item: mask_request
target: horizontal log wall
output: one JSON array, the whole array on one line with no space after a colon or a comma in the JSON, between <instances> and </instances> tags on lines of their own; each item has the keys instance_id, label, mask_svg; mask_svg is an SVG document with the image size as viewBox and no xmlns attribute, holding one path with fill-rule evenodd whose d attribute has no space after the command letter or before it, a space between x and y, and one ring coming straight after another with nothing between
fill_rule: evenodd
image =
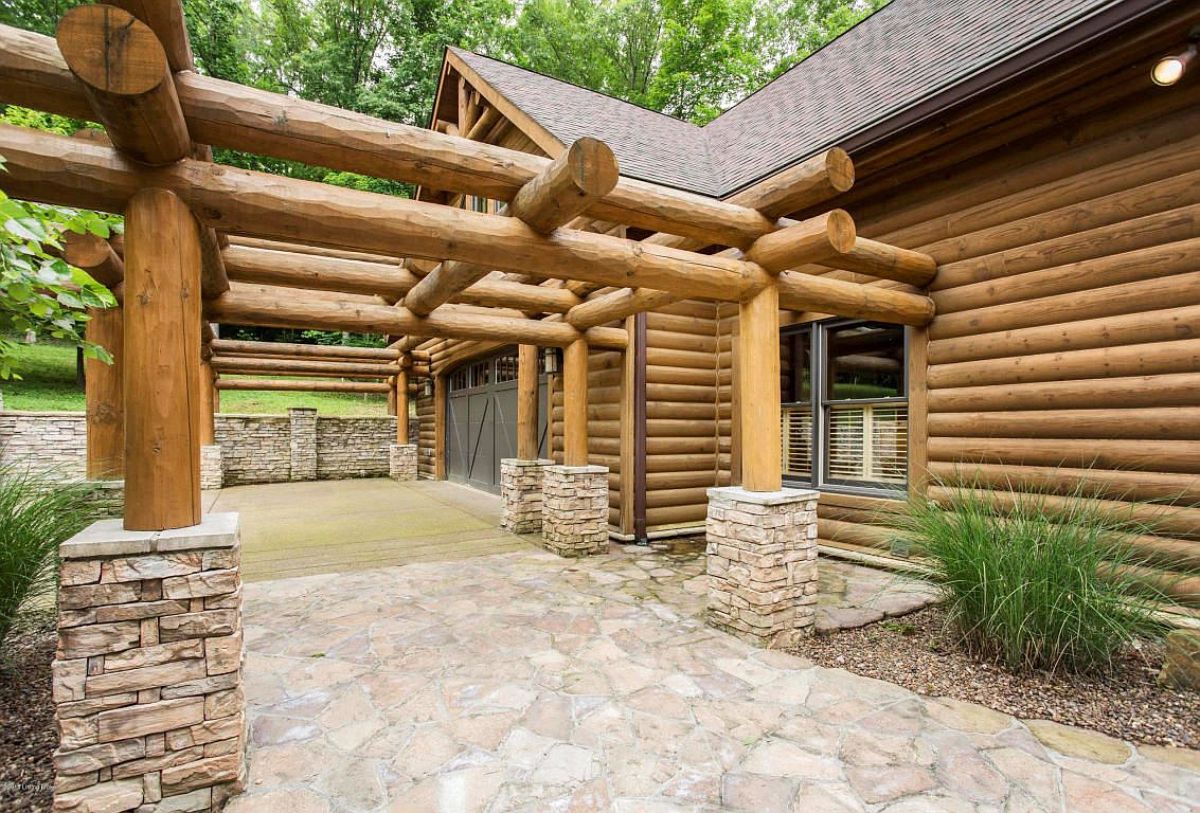
<instances>
[{"instance_id":1,"label":"horizontal log wall","mask_svg":"<svg viewBox=\"0 0 1200 813\"><path fill-rule=\"evenodd\" d=\"M588 459L590 464L609 467L609 524L616 528L620 528L621 469L620 453L621 433L620 412L622 397L623 353L615 351L603 351L591 350L588 360ZM561 376L551 376L550 448L552 459L561 463L563 456L563 393Z\"/></svg>"},{"instance_id":2,"label":"horizontal log wall","mask_svg":"<svg viewBox=\"0 0 1200 813\"><path fill-rule=\"evenodd\" d=\"M1109 500L1175 500L1175 509L1139 509L1153 514L1157 535L1140 543L1166 569L1200 556L1200 551L1200 356L1200 91L1195 84L1162 92L1142 82L1127 99L1071 120L1052 119L1051 108L1071 109L1063 99L1023 113L1009 126L1019 133L1021 121L1054 123L1028 129L1004 147L953 165L951 148L912 160L945 169L849 206L862 234L932 254L941 266L931 291L939 313L928 329L928 459L932 476L974 476L1003 502L1016 489L1039 487L1066 494L1080 485ZM829 544L887 548L891 540L878 504L827 495L822 499L820 537Z\"/></svg>"}]
</instances>

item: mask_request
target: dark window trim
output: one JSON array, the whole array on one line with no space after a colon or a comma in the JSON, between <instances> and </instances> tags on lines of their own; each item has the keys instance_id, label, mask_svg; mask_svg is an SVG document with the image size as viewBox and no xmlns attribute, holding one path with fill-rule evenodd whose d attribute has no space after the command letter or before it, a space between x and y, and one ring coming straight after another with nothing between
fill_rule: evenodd
<instances>
[{"instance_id":1,"label":"dark window trim","mask_svg":"<svg viewBox=\"0 0 1200 813\"><path fill-rule=\"evenodd\" d=\"M811 473L808 479L783 475L785 485L801 486L829 492L879 497L903 497L907 492L907 475L904 485L830 478L826 475L828 462L828 416L831 406L862 406L874 404L907 404L909 400L909 381L908 360L910 355L911 329L903 326L904 361L901 372L903 396L861 399L831 399L827 397L827 334L830 329L859 324L888 324L870 320L847 318L833 318L825 320L790 325L781 329L781 339L805 332L810 333L810 398L808 403L813 419ZM806 405L804 401L781 401L781 407Z\"/></svg>"}]
</instances>

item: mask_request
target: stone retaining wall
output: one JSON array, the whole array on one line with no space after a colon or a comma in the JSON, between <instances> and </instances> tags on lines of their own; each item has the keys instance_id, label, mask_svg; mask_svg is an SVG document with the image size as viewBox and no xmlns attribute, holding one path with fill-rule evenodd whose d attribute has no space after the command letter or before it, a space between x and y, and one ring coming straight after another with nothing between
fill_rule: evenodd
<instances>
[{"instance_id":1,"label":"stone retaining wall","mask_svg":"<svg viewBox=\"0 0 1200 813\"><path fill-rule=\"evenodd\" d=\"M389 476L389 451L395 437L395 417L335 417L313 416L311 410L293 410L293 416L222 414L215 418L215 438L221 449L224 486L280 482L298 479L344 479ZM0 461L29 466L68 480L84 479L86 469L86 423L84 413L75 412L0 412Z\"/></svg>"},{"instance_id":2,"label":"stone retaining wall","mask_svg":"<svg viewBox=\"0 0 1200 813\"><path fill-rule=\"evenodd\" d=\"M79 412L0 412L0 461L48 473L63 480L78 480L86 477L86 416Z\"/></svg>"},{"instance_id":3,"label":"stone retaining wall","mask_svg":"<svg viewBox=\"0 0 1200 813\"><path fill-rule=\"evenodd\" d=\"M389 460L390 449L395 443L395 417L363 418L319 417L316 430L317 458L316 479L321 480L386 477L390 474Z\"/></svg>"}]
</instances>

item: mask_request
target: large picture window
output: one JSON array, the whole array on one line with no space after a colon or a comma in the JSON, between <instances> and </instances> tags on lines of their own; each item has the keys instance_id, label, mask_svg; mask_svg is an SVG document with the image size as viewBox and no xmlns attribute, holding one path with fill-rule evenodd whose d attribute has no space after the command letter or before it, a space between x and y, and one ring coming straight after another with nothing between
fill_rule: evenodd
<instances>
[{"instance_id":1,"label":"large picture window","mask_svg":"<svg viewBox=\"0 0 1200 813\"><path fill-rule=\"evenodd\" d=\"M790 483L815 487L878 490L897 490L905 487L907 470L907 376L905 332L903 326L861 321L832 321L786 329L781 337L782 449L783 474Z\"/></svg>"}]
</instances>

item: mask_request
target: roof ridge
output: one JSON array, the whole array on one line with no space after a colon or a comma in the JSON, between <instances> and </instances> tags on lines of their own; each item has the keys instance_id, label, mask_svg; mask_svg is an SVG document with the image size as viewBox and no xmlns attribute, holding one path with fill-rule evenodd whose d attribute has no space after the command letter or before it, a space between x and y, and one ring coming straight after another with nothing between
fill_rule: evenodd
<instances>
[{"instance_id":1,"label":"roof ridge","mask_svg":"<svg viewBox=\"0 0 1200 813\"><path fill-rule=\"evenodd\" d=\"M653 113L657 115L698 130L703 130L705 125L698 125L687 120L615 95L553 76L549 74L508 61L457 46L447 45L448 49L460 55L470 55L545 78L554 82L627 105L646 112Z\"/></svg>"}]
</instances>

